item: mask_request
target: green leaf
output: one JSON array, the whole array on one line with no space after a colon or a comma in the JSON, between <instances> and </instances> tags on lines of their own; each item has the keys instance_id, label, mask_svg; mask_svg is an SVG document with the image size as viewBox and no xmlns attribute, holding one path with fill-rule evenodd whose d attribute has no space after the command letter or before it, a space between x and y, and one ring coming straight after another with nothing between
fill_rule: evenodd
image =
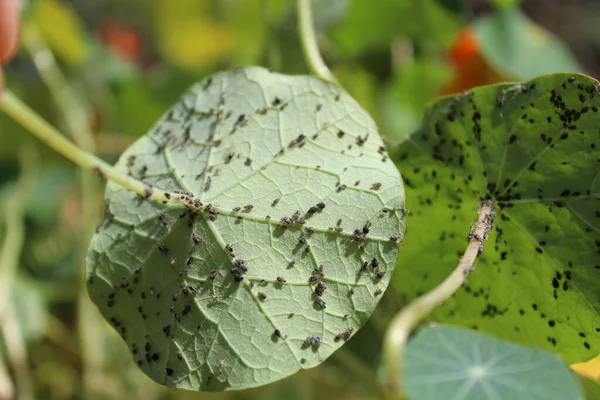
<instances>
[{"instance_id":1,"label":"green leaf","mask_svg":"<svg viewBox=\"0 0 600 400\"><path fill-rule=\"evenodd\" d=\"M260 386L321 363L369 318L389 282L404 229L404 191L398 171L387 158L374 122L352 98L330 83L311 77L289 77L251 66L216 75L191 88L152 129L121 156L117 168L180 197L175 191L184 190L192 202L204 204L197 213L182 206L151 203L111 183L107 185L105 218L90 246L87 261L89 295L124 339L141 369L153 380L174 387L211 392ZM317 282L327 285L319 297ZM364 262L371 264L361 273Z\"/></svg>"},{"instance_id":2,"label":"green leaf","mask_svg":"<svg viewBox=\"0 0 600 400\"><path fill-rule=\"evenodd\" d=\"M591 400L600 398L600 385L596 382L581 375L577 374L577 378L582 389L585 394L585 398Z\"/></svg>"},{"instance_id":3,"label":"green leaf","mask_svg":"<svg viewBox=\"0 0 600 400\"><path fill-rule=\"evenodd\" d=\"M558 358L553 354L503 341L480 333L458 328L443 326L422 328L408 344L404 359L406 389L412 400L447 399L478 400L484 399L543 400L584 399L573 372Z\"/></svg>"},{"instance_id":4,"label":"green leaf","mask_svg":"<svg viewBox=\"0 0 600 400\"><path fill-rule=\"evenodd\" d=\"M537 75L566 71L581 71L581 68L567 46L557 37L531 20L517 8L506 8L478 20L474 23L473 28L480 42L480 49L485 58L492 66L515 79L530 79Z\"/></svg>"},{"instance_id":5,"label":"green leaf","mask_svg":"<svg viewBox=\"0 0 600 400\"><path fill-rule=\"evenodd\" d=\"M492 198L498 215L483 254L477 259L477 269L468 277L468 285L434 314L434 319L479 329L506 339L559 352L568 363L589 359L600 352L600 330L598 289L600 282L600 157L598 152L600 117L598 112L597 81L582 75L558 74L538 78L524 84L506 84L479 88L462 95L441 99L427 111L421 131L399 147L393 157L400 165L411 204L411 231L404 243L399 263L402 267L395 277L395 283L410 298L427 291L443 280L456 265L467 244L466 237L478 203L482 198Z\"/></svg>"}]
</instances>

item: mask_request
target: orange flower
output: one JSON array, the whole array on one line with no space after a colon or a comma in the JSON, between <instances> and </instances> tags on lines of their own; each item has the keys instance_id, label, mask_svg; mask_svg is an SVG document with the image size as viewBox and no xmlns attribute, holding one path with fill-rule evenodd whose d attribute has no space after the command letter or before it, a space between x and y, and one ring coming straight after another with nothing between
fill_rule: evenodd
<instances>
[{"instance_id":1,"label":"orange flower","mask_svg":"<svg viewBox=\"0 0 600 400\"><path fill-rule=\"evenodd\" d=\"M480 46L475 33L468 27L461 30L454 45L451 49L448 55L449 61L454 71L454 78L449 85L442 90L442 94L448 94L459 93L477 86L485 85L500 82L505 80L500 74L491 67L480 52Z\"/></svg>"}]
</instances>

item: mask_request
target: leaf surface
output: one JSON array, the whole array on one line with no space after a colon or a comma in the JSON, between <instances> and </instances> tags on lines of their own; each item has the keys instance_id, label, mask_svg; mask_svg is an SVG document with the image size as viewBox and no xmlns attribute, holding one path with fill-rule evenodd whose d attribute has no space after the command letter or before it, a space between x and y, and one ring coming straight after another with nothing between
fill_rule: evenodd
<instances>
[{"instance_id":1,"label":"leaf surface","mask_svg":"<svg viewBox=\"0 0 600 400\"><path fill-rule=\"evenodd\" d=\"M468 230L479 200L493 198L497 214L494 229L465 288L435 313L434 319L482 330L506 339L559 352L568 363L589 359L600 352L600 211L600 115L596 81L582 75L556 74L538 78L523 84L506 84L479 88L465 94L440 100L427 111L422 129L399 147L394 157L400 166L411 202L410 233L405 241L399 263L402 267L395 277L395 284L410 298L425 292L445 278L456 265L466 246Z\"/></svg>"},{"instance_id":2,"label":"leaf surface","mask_svg":"<svg viewBox=\"0 0 600 400\"><path fill-rule=\"evenodd\" d=\"M408 394L412 400L431 400L444 399L467 400L494 399L529 400L548 400L579 399L583 398L579 385L574 375L562 361L551 353L503 341L474 331L446 326L435 326L422 329L408 344L404 360L406 366L405 379Z\"/></svg>"},{"instance_id":3,"label":"leaf surface","mask_svg":"<svg viewBox=\"0 0 600 400\"><path fill-rule=\"evenodd\" d=\"M253 67L218 74L191 88L161 120L123 154L116 167L171 193L171 197L188 197L192 207L152 203L109 182L106 191L106 216L90 246L88 256L88 292L105 317L123 337L140 368L155 381L174 387L205 391L231 390L263 385L321 363L367 321L389 283L404 230L404 192L399 173L387 156L373 121L357 103L333 85L311 77L289 77Z\"/></svg>"}]
</instances>

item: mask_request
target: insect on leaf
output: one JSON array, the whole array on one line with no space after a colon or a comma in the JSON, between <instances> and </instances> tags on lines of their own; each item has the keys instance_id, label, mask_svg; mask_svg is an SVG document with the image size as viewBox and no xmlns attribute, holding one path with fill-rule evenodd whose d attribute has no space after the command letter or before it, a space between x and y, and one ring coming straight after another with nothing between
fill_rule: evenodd
<instances>
[{"instance_id":1,"label":"insect on leaf","mask_svg":"<svg viewBox=\"0 0 600 400\"><path fill-rule=\"evenodd\" d=\"M90 245L88 256L88 288L91 297L105 317L122 336L140 368L151 378L168 386L203 391L233 390L263 385L321 363L355 333L371 315L391 277L404 229L404 193L399 173L388 157L373 121L356 102L334 85L315 78L283 76L255 66L218 74L191 88L148 133L129 148L116 165L119 169L168 192L171 201L184 199L185 205L153 203L111 183L107 185L105 217Z\"/></svg>"},{"instance_id":2,"label":"insect on leaf","mask_svg":"<svg viewBox=\"0 0 600 400\"><path fill-rule=\"evenodd\" d=\"M394 282L410 297L426 291L442 280L457 262L466 245L467 230L478 202L485 198L493 199L497 214L495 225L466 287L435 313L434 319L478 329L506 339L559 352L568 363L586 360L600 353L600 148L600 101L595 80L582 75L558 74L543 76L523 84L506 84L479 88L465 94L440 100L428 110L421 130L399 148L394 157L403 172L408 193L413 199L411 233L405 242L399 262L403 267Z\"/></svg>"},{"instance_id":3,"label":"insect on leaf","mask_svg":"<svg viewBox=\"0 0 600 400\"><path fill-rule=\"evenodd\" d=\"M575 400L584 398L574 373L556 356L548 352L500 340L481 333L449 326L436 326L422 329L408 344L404 360L406 389L412 400L430 400L458 398L466 400L494 399L535 400L556 400L571 399Z\"/></svg>"}]
</instances>

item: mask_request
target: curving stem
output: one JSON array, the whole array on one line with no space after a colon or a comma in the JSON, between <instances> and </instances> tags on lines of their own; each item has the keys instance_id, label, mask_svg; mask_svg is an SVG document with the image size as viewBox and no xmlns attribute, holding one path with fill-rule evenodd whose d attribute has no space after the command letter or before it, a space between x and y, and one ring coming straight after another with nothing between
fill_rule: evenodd
<instances>
[{"instance_id":1,"label":"curving stem","mask_svg":"<svg viewBox=\"0 0 600 400\"><path fill-rule=\"evenodd\" d=\"M491 200L486 200L478 206L478 221L472 226L468 237L469 243L455 270L440 284L429 292L413 301L396 314L389 326L384 338L383 353L387 377L387 389L390 398L405 398L404 390L402 386L404 370L403 362L404 352L409 335L434 309L442 304L452 296L466 281L467 275L474 270L474 263L476 258L483 250L482 242L488 238L488 234L492 229L495 214Z\"/></svg>"}]
</instances>

